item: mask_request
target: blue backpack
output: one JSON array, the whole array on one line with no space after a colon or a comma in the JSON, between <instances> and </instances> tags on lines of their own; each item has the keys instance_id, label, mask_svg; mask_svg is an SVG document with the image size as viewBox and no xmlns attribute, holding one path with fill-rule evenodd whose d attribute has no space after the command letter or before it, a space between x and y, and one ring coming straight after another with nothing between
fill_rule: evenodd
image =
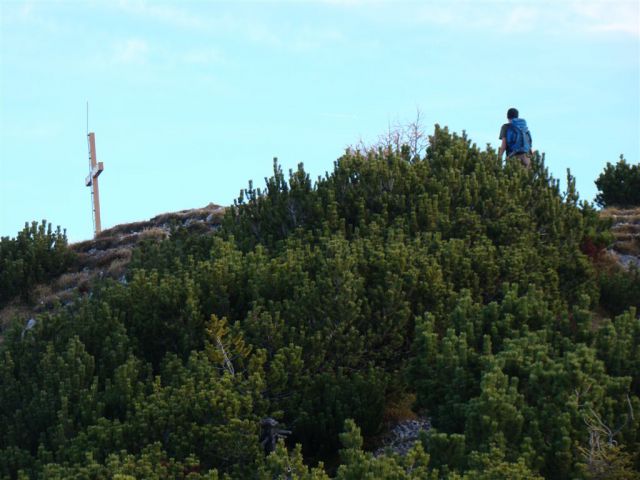
<instances>
[{"instance_id":1,"label":"blue backpack","mask_svg":"<svg viewBox=\"0 0 640 480\"><path fill-rule=\"evenodd\" d=\"M507 155L509 156L521 153L528 153L531 151L530 134L525 119L516 118L512 119L507 129L506 135Z\"/></svg>"}]
</instances>

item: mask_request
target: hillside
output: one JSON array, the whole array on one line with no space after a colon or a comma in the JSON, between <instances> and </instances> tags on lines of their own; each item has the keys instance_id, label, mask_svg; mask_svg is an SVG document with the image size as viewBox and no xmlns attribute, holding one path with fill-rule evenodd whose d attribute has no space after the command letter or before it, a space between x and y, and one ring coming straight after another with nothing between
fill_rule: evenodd
<instances>
[{"instance_id":1,"label":"hillside","mask_svg":"<svg viewBox=\"0 0 640 480\"><path fill-rule=\"evenodd\" d=\"M117 225L104 231L96 238L69 245L70 250L77 255L74 262L65 273L50 282L36 286L34 290L34 300L28 304L17 299L0 309L0 326L5 326L16 316L26 321L48 311L52 311L59 306L65 306L74 300L78 294L88 294L92 284L101 279L108 278L125 282L125 276L134 248L142 241L161 241L168 238L172 230L183 228L195 236L208 235L220 229L226 207L210 204L205 207L161 214L145 221ZM610 220L613 242L607 250L608 259L625 268L640 267L640 209L606 208L600 212L600 218ZM2 337L0 327L0 342Z\"/></svg>"},{"instance_id":2,"label":"hillside","mask_svg":"<svg viewBox=\"0 0 640 480\"><path fill-rule=\"evenodd\" d=\"M34 318L38 315L72 303L78 295L88 294L92 284L99 280L108 278L123 281L126 270L131 258L133 249L142 241L161 241L169 237L172 230L182 227L194 235L207 235L219 229L225 208L211 204L206 207L162 214L145 221L118 225L103 231L97 238L69 245L70 251L74 253L74 260L64 273L51 281L34 287L33 297L30 302L24 302L19 298L0 308L0 326L5 326L15 315L26 320Z\"/></svg>"},{"instance_id":3,"label":"hillside","mask_svg":"<svg viewBox=\"0 0 640 480\"><path fill-rule=\"evenodd\" d=\"M616 236L612 251L632 256L636 219L631 212L598 211L578 198L571 175L564 193L545 168L543 157L535 157L531 171L511 162L503 164L492 149L481 150L467 139L436 126L424 157L413 156L408 148L346 152L326 175L312 182L302 166L285 176L278 164L262 189L249 185L233 205L166 214L146 222L115 227L95 240L69 246L68 257L62 236L34 228L23 235L6 262L16 277L30 265L28 280L53 279L4 306L7 322L0 351L0 478L156 478L445 479L636 478L640 467L640 278L637 270L617 261L607 247ZM286 442L276 443L271 431L286 430ZM37 322L25 329L25 320L34 313Z\"/></svg>"}]
</instances>

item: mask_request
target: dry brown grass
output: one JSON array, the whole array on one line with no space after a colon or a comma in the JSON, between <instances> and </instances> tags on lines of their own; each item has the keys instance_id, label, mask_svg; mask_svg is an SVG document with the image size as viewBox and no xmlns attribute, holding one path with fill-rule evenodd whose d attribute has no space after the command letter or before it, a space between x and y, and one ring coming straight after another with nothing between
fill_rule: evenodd
<instances>
[{"instance_id":1,"label":"dry brown grass","mask_svg":"<svg viewBox=\"0 0 640 480\"><path fill-rule=\"evenodd\" d=\"M78 272L68 273L62 275L55 280L52 287L56 290L61 291L77 288L78 285L89 280L90 280L91 276L89 272L85 271Z\"/></svg>"},{"instance_id":2,"label":"dry brown grass","mask_svg":"<svg viewBox=\"0 0 640 480\"><path fill-rule=\"evenodd\" d=\"M184 227L192 234L197 235L205 235L211 232L209 225L204 222L194 222Z\"/></svg>"},{"instance_id":3,"label":"dry brown grass","mask_svg":"<svg viewBox=\"0 0 640 480\"><path fill-rule=\"evenodd\" d=\"M637 236L638 235L628 234L614 234L616 244L628 242L632 242Z\"/></svg>"},{"instance_id":4,"label":"dry brown grass","mask_svg":"<svg viewBox=\"0 0 640 480\"><path fill-rule=\"evenodd\" d=\"M145 220L147 221L142 221L125 224L118 225L104 231L99 235L96 240L98 240L107 237L117 237L130 234L141 231L146 228L152 228L154 225L153 221L149 220Z\"/></svg>"},{"instance_id":5,"label":"dry brown grass","mask_svg":"<svg viewBox=\"0 0 640 480\"><path fill-rule=\"evenodd\" d=\"M636 215L640 215L640 207L628 208L607 207L601 210L601 215L608 216L615 215L619 216L620 215L630 215L628 214Z\"/></svg>"},{"instance_id":6,"label":"dry brown grass","mask_svg":"<svg viewBox=\"0 0 640 480\"><path fill-rule=\"evenodd\" d=\"M178 211L179 212L170 212L158 215L151 220L153 222L157 224L162 224L170 222L172 220L183 221L190 218L204 220L210 215L213 214L214 219L220 220L224 214L225 208L211 203L205 207L201 208Z\"/></svg>"},{"instance_id":7,"label":"dry brown grass","mask_svg":"<svg viewBox=\"0 0 640 480\"><path fill-rule=\"evenodd\" d=\"M413 412L412 408L416 400L416 395L412 393L401 395L396 399L391 399L385 407L383 418L384 421L390 424L394 424L406 420L416 419L417 415Z\"/></svg>"},{"instance_id":8,"label":"dry brown grass","mask_svg":"<svg viewBox=\"0 0 640 480\"><path fill-rule=\"evenodd\" d=\"M167 237L166 228L161 228L169 223L174 222L181 224L190 219L204 221L212 215L211 223L219 223L224 215L226 208L212 203L205 207L164 213L156 216L149 220L118 225L103 231L95 238L70 245L73 251L80 253L87 252L93 249L104 250L120 246L136 243L140 240L148 238L161 239Z\"/></svg>"},{"instance_id":9,"label":"dry brown grass","mask_svg":"<svg viewBox=\"0 0 640 480\"><path fill-rule=\"evenodd\" d=\"M631 235L635 234L636 235L640 235L640 224L620 223L613 226L611 230L616 235L622 235L626 234Z\"/></svg>"},{"instance_id":10,"label":"dry brown grass","mask_svg":"<svg viewBox=\"0 0 640 480\"><path fill-rule=\"evenodd\" d=\"M614 249L621 254L639 256L640 258L640 238L636 237L631 239L615 242Z\"/></svg>"},{"instance_id":11,"label":"dry brown grass","mask_svg":"<svg viewBox=\"0 0 640 480\"><path fill-rule=\"evenodd\" d=\"M186 213L182 212L171 212L167 213L161 214L152 219L155 225L161 225L173 222L174 221L181 223L182 220L186 218Z\"/></svg>"},{"instance_id":12,"label":"dry brown grass","mask_svg":"<svg viewBox=\"0 0 640 480\"><path fill-rule=\"evenodd\" d=\"M36 300L36 302L52 294L54 290L52 284L37 284L32 290L32 298Z\"/></svg>"},{"instance_id":13,"label":"dry brown grass","mask_svg":"<svg viewBox=\"0 0 640 480\"><path fill-rule=\"evenodd\" d=\"M77 295L77 290L65 290L51 293L51 294L44 297L39 300L39 304L43 307L47 309L52 309L58 305L64 305L72 301Z\"/></svg>"},{"instance_id":14,"label":"dry brown grass","mask_svg":"<svg viewBox=\"0 0 640 480\"><path fill-rule=\"evenodd\" d=\"M88 251L92 248L93 248L93 239L89 240L87 240L80 242L74 243L69 245L70 249L79 254Z\"/></svg>"},{"instance_id":15,"label":"dry brown grass","mask_svg":"<svg viewBox=\"0 0 640 480\"><path fill-rule=\"evenodd\" d=\"M620 209L611 207L601 210L600 216L604 218L610 218L615 222L636 223L634 224L640 223L640 207L631 209Z\"/></svg>"},{"instance_id":16,"label":"dry brown grass","mask_svg":"<svg viewBox=\"0 0 640 480\"><path fill-rule=\"evenodd\" d=\"M79 253L84 253L89 252L93 250L106 250L114 247L119 245L121 241L120 237L111 235L106 236L102 236L98 238L92 240L88 240L80 243L71 245L71 249Z\"/></svg>"},{"instance_id":17,"label":"dry brown grass","mask_svg":"<svg viewBox=\"0 0 640 480\"><path fill-rule=\"evenodd\" d=\"M86 241L76 244L71 245L71 248L78 253L85 253L97 250L107 250L127 243L127 237L123 237L122 235L104 235L105 231L101 236L95 239Z\"/></svg>"},{"instance_id":18,"label":"dry brown grass","mask_svg":"<svg viewBox=\"0 0 640 480\"><path fill-rule=\"evenodd\" d=\"M139 241L147 240L151 239L152 240L156 240L160 241L168 237L168 232L160 227L154 227L145 229L138 234Z\"/></svg>"},{"instance_id":19,"label":"dry brown grass","mask_svg":"<svg viewBox=\"0 0 640 480\"><path fill-rule=\"evenodd\" d=\"M640 207L626 209L611 207L601 210L600 217L611 220L611 232L614 236L615 242L612 247L615 252L625 255L631 255L640 257ZM610 259L605 259L605 263L608 261L618 263L618 259L613 255L609 255ZM604 265L596 265L601 269ZM609 271L609 266L604 268Z\"/></svg>"},{"instance_id":20,"label":"dry brown grass","mask_svg":"<svg viewBox=\"0 0 640 480\"><path fill-rule=\"evenodd\" d=\"M120 259L115 261L108 267L107 271L107 275L113 278L119 278L126 273L126 270L129 263L129 260Z\"/></svg>"},{"instance_id":21,"label":"dry brown grass","mask_svg":"<svg viewBox=\"0 0 640 480\"><path fill-rule=\"evenodd\" d=\"M102 268L107 267L116 261L124 261L128 263L130 261L132 254L131 248L127 247L121 247L117 248L113 248L93 257L93 261L88 263L87 266L90 268Z\"/></svg>"},{"instance_id":22,"label":"dry brown grass","mask_svg":"<svg viewBox=\"0 0 640 480\"><path fill-rule=\"evenodd\" d=\"M610 275L623 269L617 258L614 253L607 251L606 250L603 254L598 256L594 261L594 265L598 271L606 274Z\"/></svg>"},{"instance_id":23,"label":"dry brown grass","mask_svg":"<svg viewBox=\"0 0 640 480\"><path fill-rule=\"evenodd\" d=\"M32 309L23 304L17 303L12 303L0 309L0 330L5 328L9 323L15 319L17 319L20 321L25 321L33 315Z\"/></svg>"}]
</instances>

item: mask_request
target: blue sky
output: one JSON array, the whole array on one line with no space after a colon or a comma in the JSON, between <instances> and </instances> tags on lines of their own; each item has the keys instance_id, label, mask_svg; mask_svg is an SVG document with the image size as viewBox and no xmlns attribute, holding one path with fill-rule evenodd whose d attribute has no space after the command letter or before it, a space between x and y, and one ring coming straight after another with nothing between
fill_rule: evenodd
<instances>
[{"instance_id":1,"label":"blue sky","mask_svg":"<svg viewBox=\"0 0 640 480\"><path fill-rule=\"evenodd\" d=\"M372 143L391 126L414 121L418 108L427 133L436 122L468 135L477 145L495 145L507 108L515 105L532 128L534 147L546 153L549 169L562 180L570 167L582 197L591 201L597 192L593 183L608 161L615 162L622 152L631 163L640 162L640 14L638 1L455 1L389 2L378 1L252 2L49 1L19 2L0 0L0 236L15 236L26 221L46 219L67 229L71 242L92 237L90 193L83 183L88 170L86 139L86 101L90 104L89 129L96 132L97 156L106 166L100 180L103 228L149 218L159 213L214 204L229 205L251 178L258 187L271 172L274 155L287 170L302 161L313 179L329 170L348 144Z\"/></svg>"}]
</instances>

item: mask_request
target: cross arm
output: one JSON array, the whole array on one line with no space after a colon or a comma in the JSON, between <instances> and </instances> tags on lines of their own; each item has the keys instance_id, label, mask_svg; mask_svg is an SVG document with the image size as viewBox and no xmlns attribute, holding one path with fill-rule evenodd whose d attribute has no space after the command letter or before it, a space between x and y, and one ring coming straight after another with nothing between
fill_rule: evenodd
<instances>
[{"instance_id":1,"label":"cross arm","mask_svg":"<svg viewBox=\"0 0 640 480\"><path fill-rule=\"evenodd\" d=\"M93 179L97 179L97 178L104 169L104 167L103 162L98 162L93 168L90 174L86 177L85 181L85 185L87 186L91 186L93 182Z\"/></svg>"}]
</instances>

